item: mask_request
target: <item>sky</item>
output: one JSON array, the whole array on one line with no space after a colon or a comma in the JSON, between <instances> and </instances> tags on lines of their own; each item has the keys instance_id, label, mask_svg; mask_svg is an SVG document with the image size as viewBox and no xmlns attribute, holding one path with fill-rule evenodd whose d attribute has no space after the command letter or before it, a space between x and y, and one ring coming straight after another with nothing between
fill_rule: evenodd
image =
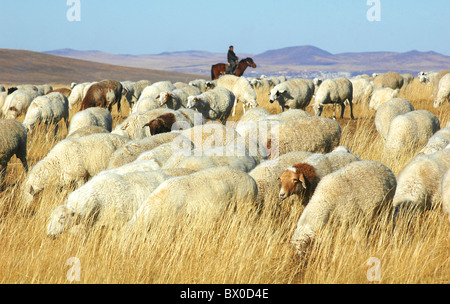
<instances>
[{"instance_id":1,"label":"sky","mask_svg":"<svg viewBox=\"0 0 450 304\"><path fill-rule=\"evenodd\" d=\"M170 0L166 1L126 0L0 0L0 48L30 50L39 52L67 48L79 50L97 50L115 54L156 54L167 52L197 50L221 53L226 53L231 44L237 54L259 54L265 51L294 46L312 45L332 53L382 51L404 52L413 50L424 51L433 51L450 56L450 0L239 0Z\"/></svg>"}]
</instances>

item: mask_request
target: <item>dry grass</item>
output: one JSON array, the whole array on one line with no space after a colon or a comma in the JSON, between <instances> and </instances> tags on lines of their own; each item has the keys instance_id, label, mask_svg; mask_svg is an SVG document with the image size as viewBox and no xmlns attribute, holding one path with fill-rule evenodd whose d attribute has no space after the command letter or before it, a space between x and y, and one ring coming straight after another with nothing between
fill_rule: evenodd
<instances>
[{"instance_id":1,"label":"dry grass","mask_svg":"<svg viewBox=\"0 0 450 304\"><path fill-rule=\"evenodd\" d=\"M80 283L227 283L284 284L307 283L351 283L362 284L371 283L366 276L373 265L367 262L373 257L381 262L381 283L435 283L442 284L449 283L450 273L449 246L450 226L441 209L425 212L412 227L400 222L393 232L389 212L384 212L373 226L369 235L366 228L357 224L351 230L345 227L329 226L320 232L320 241L315 242L305 258L297 256L289 242L302 210L292 199L289 204L280 205L274 193L273 199L267 201L261 214L255 214L250 204L243 202L237 213L227 213L218 221L178 219L168 217L155 224L149 232L131 236L119 231L95 227L88 235L67 233L55 240L46 237L45 231L48 218L53 208L62 203L67 193L59 193L46 188L33 213L21 208L20 187L26 177L19 161L14 157L9 165L4 190L0 195L0 283L71 283L66 275L72 266L66 263L71 256L80 259ZM359 104L354 107L356 120L349 120L347 110L343 120L338 120L343 129L341 144L345 145L363 159L380 161L386 164L397 174L414 155L409 155L394 161L383 155L382 142L374 127L374 114L363 105ZM450 104L437 110L433 108L429 90L418 83L413 83L399 94L412 101L416 109L426 109L436 114L444 127L450 120ZM46 141L46 136L37 131L29 140L29 164L30 168L46 155L56 143ZM258 102L273 113L278 112L277 105L269 105L267 92L259 92ZM112 112L116 124L123 120L129 110L125 108L121 114ZM325 109L324 116L331 117L332 111L331 106ZM64 138L66 134L64 127L57 140ZM237 119L242 112L238 107Z\"/></svg>"}]
</instances>

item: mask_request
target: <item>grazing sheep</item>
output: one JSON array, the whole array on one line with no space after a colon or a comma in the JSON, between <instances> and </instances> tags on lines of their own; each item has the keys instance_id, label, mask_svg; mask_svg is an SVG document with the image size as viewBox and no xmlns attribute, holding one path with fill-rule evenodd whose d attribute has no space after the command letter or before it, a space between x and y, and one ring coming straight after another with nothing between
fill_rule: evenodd
<instances>
[{"instance_id":1,"label":"grazing sheep","mask_svg":"<svg viewBox=\"0 0 450 304\"><path fill-rule=\"evenodd\" d=\"M235 101L232 116L235 116L235 111L237 103L240 102L243 104L243 111L245 114L245 107L254 108L258 106L258 102L256 101L257 95L250 83L248 79L243 76L239 77L232 75L224 75L218 79L216 88L219 87L225 88L231 91L235 96Z\"/></svg>"},{"instance_id":2,"label":"grazing sheep","mask_svg":"<svg viewBox=\"0 0 450 304\"><path fill-rule=\"evenodd\" d=\"M189 85L184 87L175 89L175 90L168 92L161 92L159 96L159 100L158 105L161 107L165 106L171 109L177 110L182 107L187 108L188 96L196 96L201 94L202 92L199 88Z\"/></svg>"},{"instance_id":3,"label":"grazing sheep","mask_svg":"<svg viewBox=\"0 0 450 304\"><path fill-rule=\"evenodd\" d=\"M158 109L159 107L158 101L155 99L151 97L143 97L145 98L140 98L134 105L131 111L131 113L145 112L151 110Z\"/></svg>"},{"instance_id":4,"label":"grazing sheep","mask_svg":"<svg viewBox=\"0 0 450 304\"><path fill-rule=\"evenodd\" d=\"M6 175L6 172L8 163L13 155L20 159L24 168L26 172L28 172L27 155L27 134L25 126L19 122L13 119L1 119L0 123L0 182L2 185Z\"/></svg>"},{"instance_id":5,"label":"grazing sheep","mask_svg":"<svg viewBox=\"0 0 450 304\"><path fill-rule=\"evenodd\" d=\"M111 132L107 130L102 127L96 126L86 126L84 127L78 128L77 130L71 133L66 136L66 139L71 139L83 137L89 135L103 133L109 133Z\"/></svg>"},{"instance_id":6,"label":"grazing sheep","mask_svg":"<svg viewBox=\"0 0 450 304\"><path fill-rule=\"evenodd\" d=\"M119 174L111 172L105 172L94 177L88 182L73 192L69 195L65 204L59 206L52 211L49 222L47 226L47 236L55 238L65 231L77 225L85 225L87 229L97 223L114 227L123 225L129 221L140 207L151 194L161 183L170 178L168 175L158 172L148 172L142 171L123 174Z\"/></svg>"},{"instance_id":7,"label":"grazing sheep","mask_svg":"<svg viewBox=\"0 0 450 304\"><path fill-rule=\"evenodd\" d=\"M99 82L92 84L86 92L81 104L80 110L84 110L91 107L100 107L107 108L111 113L112 106L117 104L117 109L120 113L120 103L122 96L123 91L123 87L121 83L115 80L104 80Z\"/></svg>"},{"instance_id":8,"label":"grazing sheep","mask_svg":"<svg viewBox=\"0 0 450 304\"><path fill-rule=\"evenodd\" d=\"M339 146L331 152L327 154L313 154L307 158L302 162L290 167L280 175L281 185L279 197L282 201L291 195L296 194L303 199L302 204L306 205L311 197L319 181L326 175L342 168L352 162L361 160L360 158L350 152L346 146Z\"/></svg>"},{"instance_id":9,"label":"grazing sheep","mask_svg":"<svg viewBox=\"0 0 450 304\"><path fill-rule=\"evenodd\" d=\"M442 191L441 189L442 195L442 200L443 210L444 212L448 217L450 223L450 169L448 169L446 174L444 176L442 182Z\"/></svg>"},{"instance_id":10,"label":"grazing sheep","mask_svg":"<svg viewBox=\"0 0 450 304\"><path fill-rule=\"evenodd\" d=\"M190 81L188 84L191 86L197 87L199 89L203 92L205 92L209 89L208 85L208 81L204 79L195 79L197 80Z\"/></svg>"},{"instance_id":11,"label":"grazing sheep","mask_svg":"<svg viewBox=\"0 0 450 304\"><path fill-rule=\"evenodd\" d=\"M71 87L72 90L70 96L68 97L69 103L69 109L71 109L82 102L83 99L85 94L85 88L91 85L91 82L87 82L78 84L73 83Z\"/></svg>"},{"instance_id":12,"label":"grazing sheep","mask_svg":"<svg viewBox=\"0 0 450 304\"><path fill-rule=\"evenodd\" d=\"M431 137L429 139L426 145L419 153L419 155L425 155L437 152L438 151L445 149L450 143L450 126L447 127L442 129L438 131Z\"/></svg>"},{"instance_id":13,"label":"grazing sheep","mask_svg":"<svg viewBox=\"0 0 450 304\"><path fill-rule=\"evenodd\" d=\"M85 183L91 177L106 169L110 158L114 151L128 142L128 138L112 134L95 134L75 139L66 139L61 141L41 160L31 169L24 184L23 192L26 206L29 206L38 194L43 191L45 187L53 185L59 188L67 188L72 186L79 187Z\"/></svg>"},{"instance_id":14,"label":"grazing sheep","mask_svg":"<svg viewBox=\"0 0 450 304\"><path fill-rule=\"evenodd\" d=\"M41 123L45 124L48 129L48 125L55 125L54 135L56 139L58 129L58 125L59 121L64 120L67 130L69 126L69 114L68 99L63 94L58 92L54 92L43 96L39 96L33 100L28 109L24 119L23 123L27 130L28 134L32 134L32 132L36 125Z\"/></svg>"},{"instance_id":15,"label":"grazing sheep","mask_svg":"<svg viewBox=\"0 0 450 304\"><path fill-rule=\"evenodd\" d=\"M169 81L158 81L145 88L142 92L139 98L140 99L147 98L145 97L150 97L156 100L157 100L158 94L159 96L161 92L168 91L172 91L176 89L176 87Z\"/></svg>"},{"instance_id":16,"label":"grazing sheep","mask_svg":"<svg viewBox=\"0 0 450 304\"><path fill-rule=\"evenodd\" d=\"M172 127L176 120L175 114L171 113L165 113L152 120L148 123L143 126L145 127L149 127L151 136L152 135L154 135L162 133L170 132L172 131Z\"/></svg>"},{"instance_id":17,"label":"grazing sheep","mask_svg":"<svg viewBox=\"0 0 450 304\"><path fill-rule=\"evenodd\" d=\"M315 100L313 106L314 111L316 116L320 116L323 110L324 104L340 104L341 108L341 113L340 118L342 119L344 114L345 106L345 102L348 101L350 108L350 113L351 119L354 119L353 112L353 106L352 102L353 96L353 87L351 82L347 78L343 78L332 79L328 79L323 82L318 89L315 96ZM333 116L336 117L335 110Z\"/></svg>"},{"instance_id":18,"label":"grazing sheep","mask_svg":"<svg viewBox=\"0 0 450 304\"><path fill-rule=\"evenodd\" d=\"M184 115L181 112L165 108L158 108L150 111L133 113L126 118L123 122L116 126L116 127L111 133L125 136L133 140L141 139L146 137L151 136L149 127L144 126L154 119L162 115L167 113L171 113L175 115L176 119L176 124L174 128L179 129L186 129L192 127L192 122Z\"/></svg>"},{"instance_id":19,"label":"grazing sheep","mask_svg":"<svg viewBox=\"0 0 450 304\"><path fill-rule=\"evenodd\" d=\"M110 132L112 131L113 118L110 112L106 109L99 107L92 107L87 109L80 111L74 114L70 122L68 136L72 135L75 132L81 128L91 126L96 126L101 127Z\"/></svg>"},{"instance_id":20,"label":"grazing sheep","mask_svg":"<svg viewBox=\"0 0 450 304\"><path fill-rule=\"evenodd\" d=\"M178 136L174 141L162 144L150 150L146 151L142 153L137 157L136 161L143 160L154 160L162 168L165 164L173 154L182 151L185 153L187 153L195 147L191 141L190 143L184 139L180 142Z\"/></svg>"},{"instance_id":21,"label":"grazing sheep","mask_svg":"<svg viewBox=\"0 0 450 304\"><path fill-rule=\"evenodd\" d=\"M340 125L334 120L317 116L313 116L311 117L299 118L294 121L282 121L276 126L271 129L268 137L266 146L270 153L270 158L277 158L277 155L281 155L291 151L308 151L314 153L328 153L330 152L339 145L342 130Z\"/></svg>"},{"instance_id":22,"label":"grazing sheep","mask_svg":"<svg viewBox=\"0 0 450 304\"><path fill-rule=\"evenodd\" d=\"M27 113L26 112L31 103L36 97L40 96L38 92L34 90L17 90L11 94L6 97L3 107L2 112L6 119L15 119L23 113Z\"/></svg>"},{"instance_id":23,"label":"grazing sheep","mask_svg":"<svg viewBox=\"0 0 450 304\"><path fill-rule=\"evenodd\" d=\"M351 79L352 84L353 88L353 96L352 103L355 104L361 103L365 106L368 106L372 95L374 90L373 88L373 84L367 79L363 78L358 78L360 79Z\"/></svg>"},{"instance_id":24,"label":"grazing sheep","mask_svg":"<svg viewBox=\"0 0 450 304\"><path fill-rule=\"evenodd\" d=\"M394 90L390 88L379 88L373 92L371 99L370 98L369 108L373 110L377 111L379 106L388 101L392 99L397 98L399 91L398 89Z\"/></svg>"},{"instance_id":25,"label":"grazing sheep","mask_svg":"<svg viewBox=\"0 0 450 304\"><path fill-rule=\"evenodd\" d=\"M384 147L385 153L391 157L397 157L407 153L414 152L418 149L426 145L430 137L440 129L440 123L438 118L430 112L425 110L418 110L399 115L392 119L386 139Z\"/></svg>"},{"instance_id":26,"label":"grazing sheep","mask_svg":"<svg viewBox=\"0 0 450 304\"><path fill-rule=\"evenodd\" d=\"M398 183L393 202L396 216L403 209L409 209L412 211L422 211L436 208L442 200L441 183L444 175L450 167L450 149L444 149L431 154L417 156L402 169L398 177Z\"/></svg>"},{"instance_id":27,"label":"grazing sheep","mask_svg":"<svg viewBox=\"0 0 450 304\"><path fill-rule=\"evenodd\" d=\"M189 96L187 102L187 108L190 109L194 108L198 110L206 119L216 120L220 120L221 124L225 124L227 120L231 113L232 108L235 103L235 96L232 91L222 87L218 87L213 89L196 96Z\"/></svg>"},{"instance_id":28,"label":"grazing sheep","mask_svg":"<svg viewBox=\"0 0 450 304\"><path fill-rule=\"evenodd\" d=\"M270 103L277 101L281 108L282 113L286 109L305 109L309 105L315 90L314 84L311 80L303 79L292 79L281 83L275 86L270 92Z\"/></svg>"},{"instance_id":29,"label":"grazing sheep","mask_svg":"<svg viewBox=\"0 0 450 304\"><path fill-rule=\"evenodd\" d=\"M394 174L387 166L375 161L357 161L349 164L341 169L327 175L321 179L314 192L308 204L303 211L301 215L291 241L301 255L303 254L310 242L316 238L316 233L327 224L330 218L347 225L353 225L360 220L369 221L378 214L388 201L392 200L396 187L396 179Z\"/></svg>"},{"instance_id":30,"label":"grazing sheep","mask_svg":"<svg viewBox=\"0 0 450 304\"><path fill-rule=\"evenodd\" d=\"M438 87L438 91L434 102L433 105L434 108L437 108L446 102L450 102L450 73L448 73L445 75L440 79Z\"/></svg>"},{"instance_id":31,"label":"grazing sheep","mask_svg":"<svg viewBox=\"0 0 450 304\"><path fill-rule=\"evenodd\" d=\"M379 106L376 112L375 121L375 125L378 132L385 141L386 139L391 121L397 116L403 114L414 111L414 107L408 100L400 98L394 98Z\"/></svg>"},{"instance_id":32,"label":"grazing sheep","mask_svg":"<svg viewBox=\"0 0 450 304\"><path fill-rule=\"evenodd\" d=\"M399 74L395 72L389 72L382 74L374 78L373 83L374 81L374 90L376 90L380 88L390 88L394 90L403 88L402 87L404 82L404 78Z\"/></svg>"},{"instance_id":33,"label":"grazing sheep","mask_svg":"<svg viewBox=\"0 0 450 304\"><path fill-rule=\"evenodd\" d=\"M163 214L173 213L184 216L186 215L193 218L200 218L214 221L227 210L233 210L243 203L253 203L257 196L257 186L254 180L247 173L227 167L213 168L207 169L185 176L174 177L163 182L156 188L137 212L129 224L135 231L139 230L143 231L147 230L149 226Z\"/></svg>"}]
</instances>

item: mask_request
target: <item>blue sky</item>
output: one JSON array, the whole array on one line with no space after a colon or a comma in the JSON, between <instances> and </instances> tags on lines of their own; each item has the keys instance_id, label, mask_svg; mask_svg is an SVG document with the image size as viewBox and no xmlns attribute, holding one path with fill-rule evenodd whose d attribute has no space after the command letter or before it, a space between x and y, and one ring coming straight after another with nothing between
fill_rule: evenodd
<instances>
[{"instance_id":1,"label":"blue sky","mask_svg":"<svg viewBox=\"0 0 450 304\"><path fill-rule=\"evenodd\" d=\"M99 50L116 54L157 54L163 52L198 50L217 52L226 52L229 45L234 44L236 53L258 54L268 50L301 45L313 45L333 53L368 51L434 51L450 56L450 0L377 0L380 4L381 21L369 22L365 14L374 5L368 5L368 0L230 0L225 1L203 0L179 0L161 1L135 0L77 0L80 4L80 21L69 22L66 15L71 6L67 0L0 0L0 48L21 49L44 51L65 48L84 50Z\"/></svg>"}]
</instances>

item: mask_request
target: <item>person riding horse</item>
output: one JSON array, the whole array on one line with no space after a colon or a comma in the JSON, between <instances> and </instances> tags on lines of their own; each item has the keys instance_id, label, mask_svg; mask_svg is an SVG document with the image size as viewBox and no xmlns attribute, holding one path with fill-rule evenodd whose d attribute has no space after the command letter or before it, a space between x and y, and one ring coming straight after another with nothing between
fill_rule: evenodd
<instances>
[{"instance_id":1,"label":"person riding horse","mask_svg":"<svg viewBox=\"0 0 450 304\"><path fill-rule=\"evenodd\" d=\"M228 51L227 58L229 65L229 66L226 71L226 74L235 74L237 66L237 63L239 59L236 55L233 50L234 46L230 46Z\"/></svg>"}]
</instances>

